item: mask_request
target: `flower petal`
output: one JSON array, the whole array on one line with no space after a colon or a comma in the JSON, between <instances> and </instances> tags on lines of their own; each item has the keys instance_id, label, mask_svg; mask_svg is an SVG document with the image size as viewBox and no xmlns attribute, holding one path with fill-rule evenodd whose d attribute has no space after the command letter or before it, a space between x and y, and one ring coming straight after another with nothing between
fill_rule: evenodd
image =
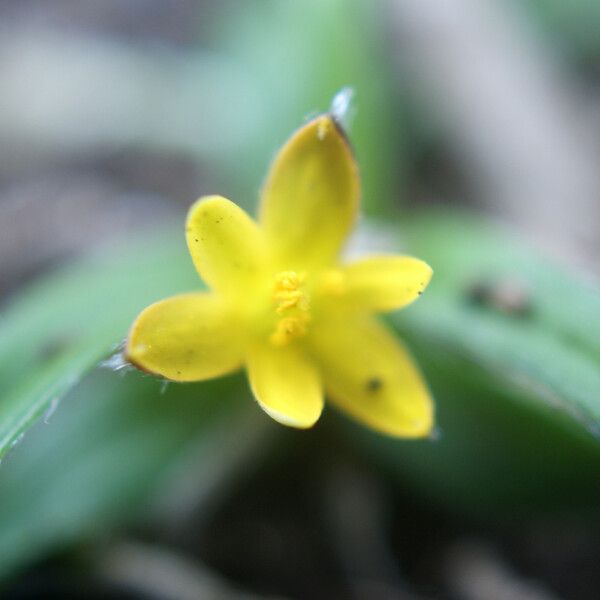
<instances>
[{"instance_id":1,"label":"flower petal","mask_svg":"<svg viewBox=\"0 0 600 600\"><path fill-rule=\"evenodd\" d=\"M430 434L433 423L433 403L421 375L407 352L394 336L373 319L363 317L350 322L338 321L316 325L309 335L310 347L320 365L326 391L332 402L359 421L383 433L399 437L422 437Z\"/></svg>"},{"instance_id":2,"label":"flower petal","mask_svg":"<svg viewBox=\"0 0 600 600\"><path fill-rule=\"evenodd\" d=\"M264 241L262 233L256 223L242 209L232 202L220 196L210 196L199 199L189 210L186 225L186 239L195 267L204 280L214 289L222 292L230 297L234 297L253 288L264 264Z\"/></svg>"},{"instance_id":3,"label":"flower petal","mask_svg":"<svg viewBox=\"0 0 600 600\"><path fill-rule=\"evenodd\" d=\"M275 420L285 425L300 428L310 428L318 419L323 409L323 396L319 374L313 363L298 346L292 345L277 347L266 343L254 346L247 360L248 377L254 396L262 408Z\"/></svg>"},{"instance_id":4,"label":"flower petal","mask_svg":"<svg viewBox=\"0 0 600 600\"><path fill-rule=\"evenodd\" d=\"M424 262L418 259L406 256L374 256L362 259L347 266L342 269L344 295L344 301L347 305L361 309L368 309L380 311L389 311L399 309L413 302L422 292L430 281L432 274L432 269Z\"/></svg>"},{"instance_id":5,"label":"flower petal","mask_svg":"<svg viewBox=\"0 0 600 600\"><path fill-rule=\"evenodd\" d=\"M209 379L234 371L241 365L243 353L243 341L239 331L243 329L219 298L211 294L191 293L172 297L150 305L138 316L131 329L126 346L126 356L129 361L141 369L174 381L193 381Z\"/></svg>"},{"instance_id":6,"label":"flower petal","mask_svg":"<svg viewBox=\"0 0 600 600\"><path fill-rule=\"evenodd\" d=\"M353 224L357 212L360 190L358 172L354 157L346 137L331 115L321 115L298 130L284 146L273 163L262 194L260 220L275 256L289 263L308 266L313 265L329 265L334 261Z\"/></svg>"}]
</instances>

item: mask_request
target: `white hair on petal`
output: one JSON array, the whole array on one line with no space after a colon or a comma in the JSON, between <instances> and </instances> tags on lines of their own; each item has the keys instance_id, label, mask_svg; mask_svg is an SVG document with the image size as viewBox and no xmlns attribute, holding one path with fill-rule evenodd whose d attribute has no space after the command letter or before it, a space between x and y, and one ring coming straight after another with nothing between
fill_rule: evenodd
<instances>
[{"instance_id":1,"label":"white hair on petal","mask_svg":"<svg viewBox=\"0 0 600 600\"><path fill-rule=\"evenodd\" d=\"M333 98L330 107L330 114L346 129L348 129L354 116L355 111L352 102L355 93L353 87L346 86L339 91Z\"/></svg>"}]
</instances>

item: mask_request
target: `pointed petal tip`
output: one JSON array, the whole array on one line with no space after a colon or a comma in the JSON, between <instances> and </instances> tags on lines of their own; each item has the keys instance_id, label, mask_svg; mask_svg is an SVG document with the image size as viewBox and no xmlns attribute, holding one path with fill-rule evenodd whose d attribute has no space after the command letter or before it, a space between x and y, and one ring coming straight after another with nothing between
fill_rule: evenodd
<instances>
[{"instance_id":1,"label":"pointed petal tip","mask_svg":"<svg viewBox=\"0 0 600 600\"><path fill-rule=\"evenodd\" d=\"M130 365L142 373L163 379L167 381L176 382L185 382L185 379L174 379L169 376L159 368L152 368L145 364L144 357L147 351L138 344L137 344L135 348L132 345L129 338L128 339L123 354L123 359Z\"/></svg>"},{"instance_id":2,"label":"pointed petal tip","mask_svg":"<svg viewBox=\"0 0 600 600\"><path fill-rule=\"evenodd\" d=\"M192 203L188 210L186 218L186 232L189 233L195 229L195 221L200 214L205 217L209 217L215 215L220 218L222 212L230 210L237 211L241 210L238 205L223 196L215 194L201 196Z\"/></svg>"},{"instance_id":3,"label":"pointed petal tip","mask_svg":"<svg viewBox=\"0 0 600 600\"><path fill-rule=\"evenodd\" d=\"M350 414L359 423L375 432L395 439L418 440L430 439L434 437L436 432L433 405L433 401L428 397L424 403L420 408L418 415L405 414L394 420L386 420L370 418L366 415Z\"/></svg>"},{"instance_id":4,"label":"pointed petal tip","mask_svg":"<svg viewBox=\"0 0 600 600\"><path fill-rule=\"evenodd\" d=\"M419 419L412 419L391 430L388 434L389 435L396 438L413 439L426 439L431 437L434 430L434 421L431 414Z\"/></svg>"},{"instance_id":5,"label":"pointed petal tip","mask_svg":"<svg viewBox=\"0 0 600 600\"><path fill-rule=\"evenodd\" d=\"M430 283L434 273L433 268L427 263L423 261L422 262L424 269L424 280L423 282L421 291L423 291L429 284Z\"/></svg>"},{"instance_id":6,"label":"pointed petal tip","mask_svg":"<svg viewBox=\"0 0 600 600\"><path fill-rule=\"evenodd\" d=\"M393 255L374 255L360 259L343 267L344 281L344 294L342 300L348 307L385 312L398 310L414 302L423 292L431 280L432 274L432 268L424 262L411 256Z\"/></svg>"},{"instance_id":7,"label":"pointed petal tip","mask_svg":"<svg viewBox=\"0 0 600 600\"><path fill-rule=\"evenodd\" d=\"M351 155L354 159L354 149L347 132L343 124L334 113L322 113L305 126L310 126L313 122L317 127L317 135L320 140L324 140L327 136L329 134L333 132L338 136L350 152Z\"/></svg>"},{"instance_id":8,"label":"pointed petal tip","mask_svg":"<svg viewBox=\"0 0 600 600\"><path fill-rule=\"evenodd\" d=\"M436 426L435 419L435 404L430 392L424 383L420 394L413 399L413 403L409 406L405 406L401 414L397 415L395 422L390 422L389 427L381 422L374 427L383 433L396 438L413 439L413 440L430 438L434 435Z\"/></svg>"},{"instance_id":9,"label":"pointed petal tip","mask_svg":"<svg viewBox=\"0 0 600 600\"><path fill-rule=\"evenodd\" d=\"M324 141L328 139L332 133L335 137L342 141L344 146L349 150L352 157L354 158L354 149L343 123L333 112L324 112L310 118L294 132L290 138L291 141L296 136L302 135L314 130L316 136L319 141Z\"/></svg>"},{"instance_id":10,"label":"pointed petal tip","mask_svg":"<svg viewBox=\"0 0 600 600\"><path fill-rule=\"evenodd\" d=\"M321 413L317 414L307 415L300 417L298 414L293 417L288 414L281 413L266 405L260 402L260 400L256 399L261 409L271 418L280 424L291 428L304 430L312 428L318 421L320 419Z\"/></svg>"}]
</instances>

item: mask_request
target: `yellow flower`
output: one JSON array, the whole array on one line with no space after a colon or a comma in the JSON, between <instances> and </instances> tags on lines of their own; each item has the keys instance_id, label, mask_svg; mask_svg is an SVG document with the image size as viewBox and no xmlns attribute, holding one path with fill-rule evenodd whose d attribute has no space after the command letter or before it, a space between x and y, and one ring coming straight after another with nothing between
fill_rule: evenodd
<instances>
[{"instance_id":1,"label":"yellow flower","mask_svg":"<svg viewBox=\"0 0 600 600\"><path fill-rule=\"evenodd\" d=\"M371 313L398 309L418 298L433 274L428 264L409 256L372 256L350 264L340 263L339 252L356 219L360 192L357 168L349 143L334 117L325 113L306 124L293 135L275 159L263 190L258 224L234 203L218 195L199 199L189 210L186 228L187 243L195 267L212 291L189 293L165 299L146 308L133 324L126 345L126 358L140 369L179 382L205 380L245 367L254 396L262 408L277 421L293 427L308 428L316 422L322 412L325 392L330 401L359 421L379 431L398 437L421 437L430 434L433 422L433 403L420 374L404 347Z\"/></svg>"}]
</instances>

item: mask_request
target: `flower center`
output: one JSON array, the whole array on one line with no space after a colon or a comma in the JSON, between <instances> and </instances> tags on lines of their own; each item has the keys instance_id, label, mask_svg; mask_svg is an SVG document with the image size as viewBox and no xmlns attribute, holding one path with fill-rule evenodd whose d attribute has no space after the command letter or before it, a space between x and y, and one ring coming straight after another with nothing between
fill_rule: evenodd
<instances>
[{"instance_id":1,"label":"flower center","mask_svg":"<svg viewBox=\"0 0 600 600\"><path fill-rule=\"evenodd\" d=\"M270 335L270 340L274 345L283 346L295 339L304 336L307 330L307 324L311 320L309 296L305 287L306 273L293 271L282 271L275 276L275 281L272 298L275 304L275 311L278 316L274 332Z\"/></svg>"}]
</instances>

